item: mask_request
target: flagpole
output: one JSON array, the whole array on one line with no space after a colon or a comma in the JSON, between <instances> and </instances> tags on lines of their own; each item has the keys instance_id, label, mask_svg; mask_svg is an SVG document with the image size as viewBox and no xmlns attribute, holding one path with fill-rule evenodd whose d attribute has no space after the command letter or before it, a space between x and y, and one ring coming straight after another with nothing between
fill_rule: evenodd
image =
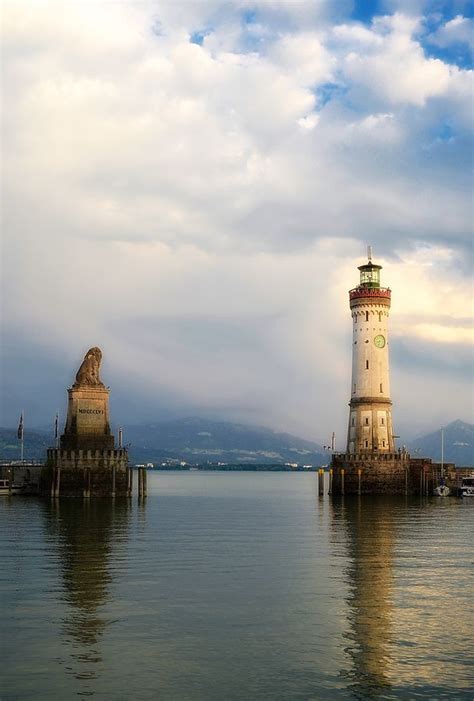
<instances>
[{"instance_id":1,"label":"flagpole","mask_svg":"<svg viewBox=\"0 0 474 701\"><path fill-rule=\"evenodd\" d=\"M22 410L22 422L21 441L21 461L23 464L24 456L24 410Z\"/></svg>"},{"instance_id":2,"label":"flagpole","mask_svg":"<svg viewBox=\"0 0 474 701\"><path fill-rule=\"evenodd\" d=\"M58 428L59 418L59 410L57 410L55 420L55 441L56 449L60 448L59 447L59 432Z\"/></svg>"}]
</instances>

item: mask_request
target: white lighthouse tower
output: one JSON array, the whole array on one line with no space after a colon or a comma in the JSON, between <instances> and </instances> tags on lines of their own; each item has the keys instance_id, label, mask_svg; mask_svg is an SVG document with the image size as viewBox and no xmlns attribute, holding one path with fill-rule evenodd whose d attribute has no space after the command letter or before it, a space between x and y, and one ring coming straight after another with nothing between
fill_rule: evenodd
<instances>
[{"instance_id":1,"label":"white lighthouse tower","mask_svg":"<svg viewBox=\"0 0 474 701\"><path fill-rule=\"evenodd\" d=\"M349 292L351 313L353 322L352 355L352 378L347 448L347 454L393 454L395 449L392 424L389 373L389 340L388 325L391 302L391 289L380 287L380 271L382 266L372 263L372 248L368 247L368 262L358 268L360 272L360 284Z\"/></svg>"}]
</instances>

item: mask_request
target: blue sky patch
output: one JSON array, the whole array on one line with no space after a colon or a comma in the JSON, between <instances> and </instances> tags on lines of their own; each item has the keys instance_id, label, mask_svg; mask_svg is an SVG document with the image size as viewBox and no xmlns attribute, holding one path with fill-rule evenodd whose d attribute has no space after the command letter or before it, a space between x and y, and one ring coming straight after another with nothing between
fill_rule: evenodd
<instances>
[{"instance_id":1,"label":"blue sky patch","mask_svg":"<svg viewBox=\"0 0 474 701\"><path fill-rule=\"evenodd\" d=\"M368 24L370 24L373 17L379 14L384 14L384 12L380 10L380 4L379 0L356 0L354 4L354 8L350 19Z\"/></svg>"},{"instance_id":2,"label":"blue sky patch","mask_svg":"<svg viewBox=\"0 0 474 701\"><path fill-rule=\"evenodd\" d=\"M211 29L207 29L203 30L198 30L192 33L191 34L190 38L190 42L196 44L200 46L202 46L205 37L211 33Z\"/></svg>"},{"instance_id":3,"label":"blue sky patch","mask_svg":"<svg viewBox=\"0 0 474 701\"><path fill-rule=\"evenodd\" d=\"M256 10L252 10L248 9L250 10L245 10L241 15L242 22L244 25L248 24L252 24L256 23L257 17L257 12Z\"/></svg>"},{"instance_id":4,"label":"blue sky patch","mask_svg":"<svg viewBox=\"0 0 474 701\"><path fill-rule=\"evenodd\" d=\"M347 94L348 90L348 87L342 84L328 82L324 84L318 86L314 92L317 99L317 104L319 108L321 108L330 101L335 98L340 98Z\"/></svg>"}]
</instances>

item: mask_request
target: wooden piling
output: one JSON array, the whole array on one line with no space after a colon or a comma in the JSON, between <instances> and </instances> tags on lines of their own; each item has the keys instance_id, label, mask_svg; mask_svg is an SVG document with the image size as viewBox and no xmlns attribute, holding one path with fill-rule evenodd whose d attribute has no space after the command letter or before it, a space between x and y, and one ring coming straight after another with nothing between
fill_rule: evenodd
<instances>
[{"instance_id":1,"label":"wooden piling","mask_svg":"<svg viewBox=\"0 0 474 701\"><path fill-rule=\"evenodd\" d=\"M358 472L358 494L360 497L361 493L361 477L362 471L359 467Z\"/></svg>"},{"instance_id":2,"label":"wooden piling","mask_svg":"<svg viewBox=\"0 0 474 701\"><path fill-rule=\"evenodd\" d=\"M406 466L405 471L405 495L408 495L408 469Z\"/></svg>"},{"instance_id":3,"label":"wooden piling","mask_svg":"<svg viewBox=\"0 0 474 701\"><path fill-rule=\"evenodd\" d=\"M143 468L139 467L141 468L138 468L138 499L142 498L143 494L143 471L142 473Z\"/></svg>"},{"instance_id":4,"label":"wooden piling","mask_svg":"<svg viewBox=\"0 0 474 701\"><path fill-rule=\"evenodd\" d=\"M56 481L54 497L58 498L60 494L60 484L61 468L59 465L57 468Z\"/></svg>"},{"instance_id":5,"label":"wooden piling","mask_svg":"<svg viewBox=\"0 0 474 701\"><path fill-rule=\"evenodd\" d=\"M141 468L143 469L142 482L142 495L143 497L147 497L147 472L146 468Z\"/></svg>"},{"instance_id":6,"label":"wooden piling","mask_svg":"<svg viewBox=\"0 0 474 701\"><path fill-rule=\"evenodd\" d=\"M320 468L318 472L318 493L321 497L324 493L324 469Z\"/></svg>"},{"instance_id":7,"label":"wooden piling","mask_svg":"<svg viewBox=\"0 0 474 701\"><path fill-rule=\"evenodd\" d=\"M115 497L116 485L116 469L114 464L112 467L112 484L111 497Z\"/></svg>"},{"instance_id":8,"label":"wooden piling","mask_svg":"<svg viewBox=\"0 0 474 701\"><path fill-rule=\"evenodd\" d=\"M330 495L332 494L333 482L333 470L334 469L330 468L329 473L329 483L328 494Z\"/></svg>"},{"instance_id":9,"label":"wooden piling","mask_svg":"<svg viewBox=\"0 0 474 701\"><path fill-rule=\"evenodd\" d=\"M341 487L341 495L344 495L345 491L345 470L343 467L340 471Z\"/></svg>"},{"instance_id":10,"label":"wooden piling","mask_svg":"<svg viewBox=\"0 0 474 701\"><path fill-rule=\"evenodd\" d=\"M54 498L55 494L55 490L56 472L56 468L57 467L53 466L52 471L52 477L50 493L51 498Z\"/></svg>"}]
</instances>

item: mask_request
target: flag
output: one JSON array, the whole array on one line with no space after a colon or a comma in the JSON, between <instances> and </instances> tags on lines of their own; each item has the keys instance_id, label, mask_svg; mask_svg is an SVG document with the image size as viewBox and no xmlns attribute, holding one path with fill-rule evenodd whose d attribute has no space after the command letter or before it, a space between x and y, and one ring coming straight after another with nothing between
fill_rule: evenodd
<instances>
[{"instance_id":1,"label":"flag","mask_svg":"<svg viewBox=\"0 0 474 701\"><path fill-rule=\"evenodd\" d=\"M55 437L57 440L58 436L58 421L59 417L57 412L56 414L55 419Z\"/></svg>"},{"instance_id":2,"label":"flag","mask_svg":"<svg viewBox=\"0 0 474 701\"><path fill-rule=\"evenodd\" d=\"M17 436L19 440L23 440L24 431L23 420L23 412L20 417L17 434Z\"/></svg>"}]
</instances>

